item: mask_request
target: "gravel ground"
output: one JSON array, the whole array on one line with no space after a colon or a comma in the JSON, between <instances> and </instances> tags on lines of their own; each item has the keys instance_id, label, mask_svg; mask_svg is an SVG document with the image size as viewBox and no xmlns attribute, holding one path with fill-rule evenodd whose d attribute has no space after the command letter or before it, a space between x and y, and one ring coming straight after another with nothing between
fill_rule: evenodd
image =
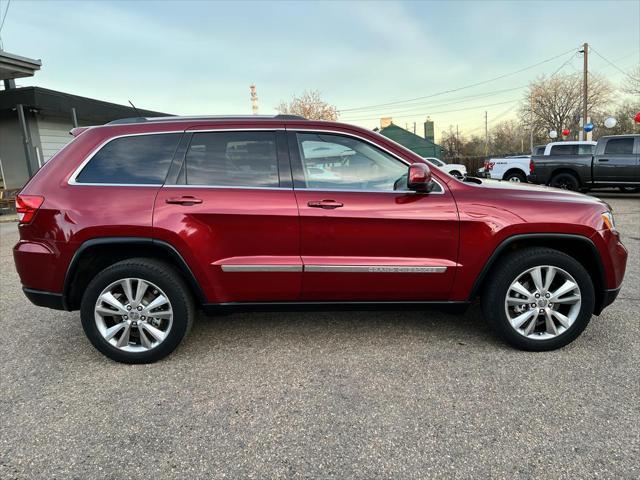
<instances>
[{"instance_id":1,"label":"gravel ground","mask_svg":"<svg viewBox=\"0 0 640 480\"><path fill-rule=\"evenodd\" d=\"M15 224L0 224L0 479L27 478L155 478L481 478L638 478L640 474L639 324L640 296L640 198L611 195L606 199L613 205L620 230L631 254L624 286L618 301L593 321L577 342L559 351L539 354L515 351L492 338L476 305L461 316L435 312L350 312L242 314L199 319L185 343L171 357L154 365L130 366L113 363L95 351L84 337L77 314L43 309L31 305L22 294L10 251L17 238Z\"/></svg>"}]
</instances>

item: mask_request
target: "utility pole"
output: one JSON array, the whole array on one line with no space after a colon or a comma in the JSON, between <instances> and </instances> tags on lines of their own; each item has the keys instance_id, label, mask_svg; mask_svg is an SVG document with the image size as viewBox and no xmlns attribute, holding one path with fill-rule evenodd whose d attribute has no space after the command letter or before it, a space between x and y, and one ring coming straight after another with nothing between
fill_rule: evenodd
<instances>
[{"instance_id":1,"label":"utility pole","mask_svg":"<svg viewBox=\"0 0 640 480\"><path fill-rule=\"evenodd\" d=\"M251 84L253 85L250 85L250 93L252 109L252 114L257 116L258 112L258 101L257 92L255 84Z\"/></svg>"},{"instance_id":2,"label":"utility pole","mask_svg":"<svg viewBox=\"0 0 640 480\"><path fill-rule=\"evenodd\" d=\"M583 54L583 86L582 90L583 98L583 108L581 126L579 133L579 140L583 140L585 132L584 131L584 127L588 122L588 56L588 43L584 42L582 52ZM586 137L591 137L588 133Z\"/></svg>"},{"instance_id":3,"label":"utility pole","mask_svg":"<svg viewBox=\"0 0 640 480\"><path fill-rule=\"evenodd\" d=\"M459 126L460 125L456 124L456 150L459 156L460 145L459 134Z\"/></svg>"},{"instance_id":4,"label":"utility pole","mask_svg":"<svg viewBox=\"0 0 640 480\"><path fill-rule=\"evenodd\" d=\"M489 155L488 154L488 113L489 112L485 111L485 156Z\"/></svg>"},{"instance_id":5,"label":"utility pole","mask_svg":"<svg viewBox=\"0 0 640 480\"><path fill-rule=\"evenodd\" d=\"M531 117L530 120L531 125L530 134L530 149L531 153L533 153L534 133L534 103L533 90L531 91L530 104Z\"/></svg>"}]
</instances>

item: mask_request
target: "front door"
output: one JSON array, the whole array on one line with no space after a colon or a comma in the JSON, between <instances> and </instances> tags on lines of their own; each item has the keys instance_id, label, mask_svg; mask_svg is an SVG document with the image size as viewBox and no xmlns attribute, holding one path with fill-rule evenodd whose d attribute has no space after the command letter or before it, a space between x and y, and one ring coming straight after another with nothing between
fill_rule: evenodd
<instances>
[{"instance_id":1,"label":"front door","mask_svg":"<svg viewBox=\"0 0 640 480\"><path fill-rule=\"evenodd\" d=\"M280 301L297 301L300 294L302 269L297 205L292 187L285 131L200 131L186 134L187 145L183 145L182 162L174 181L160 189L155 205L154 216L154 236L170 243L185 257L204 290L209 303Z\"/></svg>"},{"instance_id":2,"label":"front door","mask_svg":"<svg viewBox=\"0 0 640 480\"><path fill-rule=\"evenodd\" d=\"M305 301L423 301L447 299L457 267L458 233L458 214L453 198L445 185L438 183L434 191L425 195L406 190L407 164L367 140L341 134L299 131L288 133L296 196L300 213L301 254L304 267L302 297Z\"/></svg>"},{"instance_id":3,"label":"front door","mask_svg":"<svg viewBox=\"0 0 640 480\"><path fill-rule=\"evenodd\" d=\"M640 169L638 166L638 154L634 152L634 137L629 137L617 138L613 137L607 139L603 148L599 147L598 154L594 157L593 176L596 183L618 182L622 183L627 182L640 182Z\"/></svg>"}]
</instances>

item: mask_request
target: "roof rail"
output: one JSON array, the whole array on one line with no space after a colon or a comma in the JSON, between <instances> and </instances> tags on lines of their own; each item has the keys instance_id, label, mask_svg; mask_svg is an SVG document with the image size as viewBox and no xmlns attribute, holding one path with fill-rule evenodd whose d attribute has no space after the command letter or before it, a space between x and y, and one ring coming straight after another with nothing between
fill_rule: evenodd
<instances>
[{"instance_id":1,"label":"roof rail","mask_svg":"<svg viewBox=\"0 0 640 480\"><path fill-rule=\"evenodd\" d=\"M117 119L109 122L105 125L114 125L140 123L161 122L190 121L197 120L232 120L236 119L257 120L265 120L269 119L284 120L306 120L304 117L296 115L282 114L276 115L226 115L194 116L175 116L153 117L136 117Z\"/></svg>"}]
</instances>

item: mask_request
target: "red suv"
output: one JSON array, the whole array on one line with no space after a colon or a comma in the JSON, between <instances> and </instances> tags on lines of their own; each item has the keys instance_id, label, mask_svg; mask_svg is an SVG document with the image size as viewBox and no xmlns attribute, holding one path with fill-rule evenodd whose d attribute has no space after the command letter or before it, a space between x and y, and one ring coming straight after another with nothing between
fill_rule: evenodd
<instances>
[{"instance_id":1,"label":"red suv","mask_svg":"<svg viewBox=\"0 0 640 480\"><path fill-rule=\"evenodd\" d=\"M584 330L593 314L599 314L617 295L625 272L627 253L617 233L610 207L595 198L562 190L468 178L461 181L427 165L421 157L377 133L349 125L279 115L274 117L207 117L133 118L71 132L77 137L44 166L23 189L16 201L20 219L20 240L14 249L14 259L27 297L38 306L79 311L84 331L97 349L114 360L131 363L151 362L166 356L181 342L193 321L195 310L333 308L412 308L430 305L466 306L481 296L485 316L498 334L513 346L529 350L551 350L568 344Z\"/></svg>"}]
</instances>

